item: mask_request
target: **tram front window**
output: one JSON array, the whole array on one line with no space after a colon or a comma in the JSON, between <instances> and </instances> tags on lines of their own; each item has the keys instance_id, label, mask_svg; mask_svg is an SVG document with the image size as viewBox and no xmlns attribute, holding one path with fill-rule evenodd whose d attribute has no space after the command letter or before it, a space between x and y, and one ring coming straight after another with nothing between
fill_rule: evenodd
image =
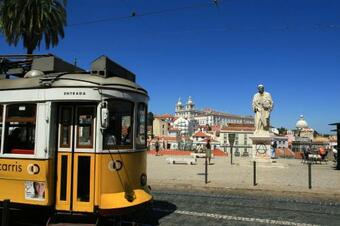
<instances>
[{"instance_id":1,"label":"tram front window","mask_svg":"<svg viewBox=\"0 0 340 226\"><path fill-rule=\"evenodd\" d=\"M36 114L36 104L12 104L7 106L5 122L5 132L4 153L21 154L34 154L35 136Z\"/></svg>"},{"instance_id":2,"label":"tram front window","mask_svg":"<svg viewBox=\"0 0 340 226\"><path fill-rule=\"evenodd\" d=\"M122 147L132 147L132 141L133 141L132 137L133 131L132 132L133 124L133 103L128 101L120 100L114 100L108 100L109 116L109 127L103 131L103 136L104 140L103 141L103 145L104 149L116 149Z\"/></svg>"}]
</instances>

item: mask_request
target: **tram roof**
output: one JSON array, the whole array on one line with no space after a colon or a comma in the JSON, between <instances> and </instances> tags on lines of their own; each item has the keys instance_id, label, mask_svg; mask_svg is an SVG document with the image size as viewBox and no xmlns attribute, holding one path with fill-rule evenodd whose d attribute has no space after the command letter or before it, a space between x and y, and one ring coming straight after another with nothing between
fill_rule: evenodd
<instances>
[{"instance_id":1,"label":"tram roof","mask_svg":"<svg viewBox=\"0 0 340 226\"><path fill-rule=\"evenodd\" d=\"M147 95L147 91L140 86L136 83L132 81L123 78L117 77L112 77L106 78L98 76L93 75L89 73L82 73L78 74L74 73L54 73L40 76L27 78L5 79L0 79L0 91L9 90L31 89L52 88L62 88L75 87L112 89L116 89L129 91Z\"/></svg>"},{"instance_id":2,"label":"tram roof","mask_svg":"<svg viewBox=\"0 0 340 226\"><path fill-rule=\"evenodd\" d=\"M86 71L59 58L51 54L43 55L0 55L0 91L7 90L33 89L50 88L62 88L77 87L92 88L115 89L123 90L147 95L147 91L140 86L135 81L135 74L103 55L94 60L91 64L91 71Z\"/></svg>"}]
</instances>

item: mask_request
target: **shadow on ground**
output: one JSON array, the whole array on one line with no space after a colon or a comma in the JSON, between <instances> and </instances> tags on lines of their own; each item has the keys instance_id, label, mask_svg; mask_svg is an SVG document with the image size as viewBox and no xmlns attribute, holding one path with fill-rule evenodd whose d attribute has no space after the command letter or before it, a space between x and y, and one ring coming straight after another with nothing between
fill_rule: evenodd
<instances>
[{"instance_id":1,"label":"shadow on ground","mask_svg":"<svg viewBox=\"0 0 340 226\"><path fill-rule=\"evenodd\" d=\"M114 218L99 218L99 222L97 217L93 215L91 216L79 216L81 215L73 216L62 216L64 215L59 216L57 221L50 225L69 225L76 224L80 226L83 225L96 225L96 221L98 225L117 225L121 226L128 225L148 226L150 225L154 226L159 225L159 220L171 214L177 210L177 206L167 201L159 200L154 200L152 205L146 207L137 211L131 213L127 215L121 215ZM9 217L9 226L40 226L47 225L46 223L48 220L47 213L43 213L40 211L33 213L31 211L29 215L27 212L19 211L14 211L12 210ZM0 208L0 226L1 224L1 212ZM67 222L69 224L64 224Z\"/></svg>"},{"instance_id":2,"label":"shadow on ground","mask_svg":"<svg viewBox=\"0 0 340 226\"><path fill-rule=\"evenodd\" d=\"M176 211L177 207L176 205L167 201L159 200L154 200L152 206L146 210L135 214L133 215L122 217L122 225L124 225L125 221L127 226L129 222L134 222L138 224L136 225L159 225L159 220L171 214Z\"/></svg>"}]
</instances>

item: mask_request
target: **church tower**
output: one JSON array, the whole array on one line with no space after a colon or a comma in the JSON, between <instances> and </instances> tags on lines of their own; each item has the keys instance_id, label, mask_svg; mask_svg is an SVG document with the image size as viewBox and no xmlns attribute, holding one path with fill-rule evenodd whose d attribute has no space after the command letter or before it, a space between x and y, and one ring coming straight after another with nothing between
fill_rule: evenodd
<instances>
[{"instance_id":1,"label":"church tower","mask_svg":"<svg viewBox=\"0 0 340 226\"><path fill-rule=\"evenodd\" d=\"M189 97L186 108L188 109L186 110L194 110L194 104L192 100L192 98L190 95Z\"/></svg>"},{"instance_id":2,"label":"church tower","mask_svg":"<svg viewBox=\"0 0 340 226\"><path fill-rule=\"evenodd\" d=\"M176 105L175 114L177 116L179 116L181 111L183 110L183 107L180 96L179 98Z\"/></svg>"}]
</instances>

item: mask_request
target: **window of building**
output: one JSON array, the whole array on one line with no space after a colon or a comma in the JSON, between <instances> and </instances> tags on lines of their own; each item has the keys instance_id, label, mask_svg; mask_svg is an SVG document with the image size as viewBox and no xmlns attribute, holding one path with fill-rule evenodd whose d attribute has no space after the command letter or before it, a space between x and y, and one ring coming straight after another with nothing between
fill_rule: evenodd
<instances>
[{"instance_id":1,"label":"window of building","mask_svg":"<svg viewBox=\"0 0 340 226\"><path fill-rule=\"evenodd\" d=\"M7 105L6 109L5 130L4 153L21 154L34 154L35 138L36 114L36 104L14 104L10 105Z\"/></svg>"},{"instance_id":2,"label":"window of building","mask_svg":"<svg viewBox=\"0 0 340 226\"><path fill-rule=\"evenodd\" d=\"M138 147L146 148L146 135L147 131L146 130L147 126L146 122L147 122L146 118L147 116L147 109L145 104L143 103L139 103L138 106L137 124L136 143ZM163 134L164 136L164 132L163 130ZM164 124L163 127L164 129Z\"/></svg>"},{"instance_id":3,"label":"window of building","mask_svg":"<svg viewBox=\"0 0 340 226\"><path fill-rule=\"evenodd\" d=\"M125 100L113 99L108 101L109 115L109 127L103 131L104 136L103 145L104 149L117 149L122 147L127 148L131 148L133 143L133 136L132 138L133 130L132 132L133 126L133 110L134 106L132 102L127 101Z\"/></svg>"}]
</instances>

